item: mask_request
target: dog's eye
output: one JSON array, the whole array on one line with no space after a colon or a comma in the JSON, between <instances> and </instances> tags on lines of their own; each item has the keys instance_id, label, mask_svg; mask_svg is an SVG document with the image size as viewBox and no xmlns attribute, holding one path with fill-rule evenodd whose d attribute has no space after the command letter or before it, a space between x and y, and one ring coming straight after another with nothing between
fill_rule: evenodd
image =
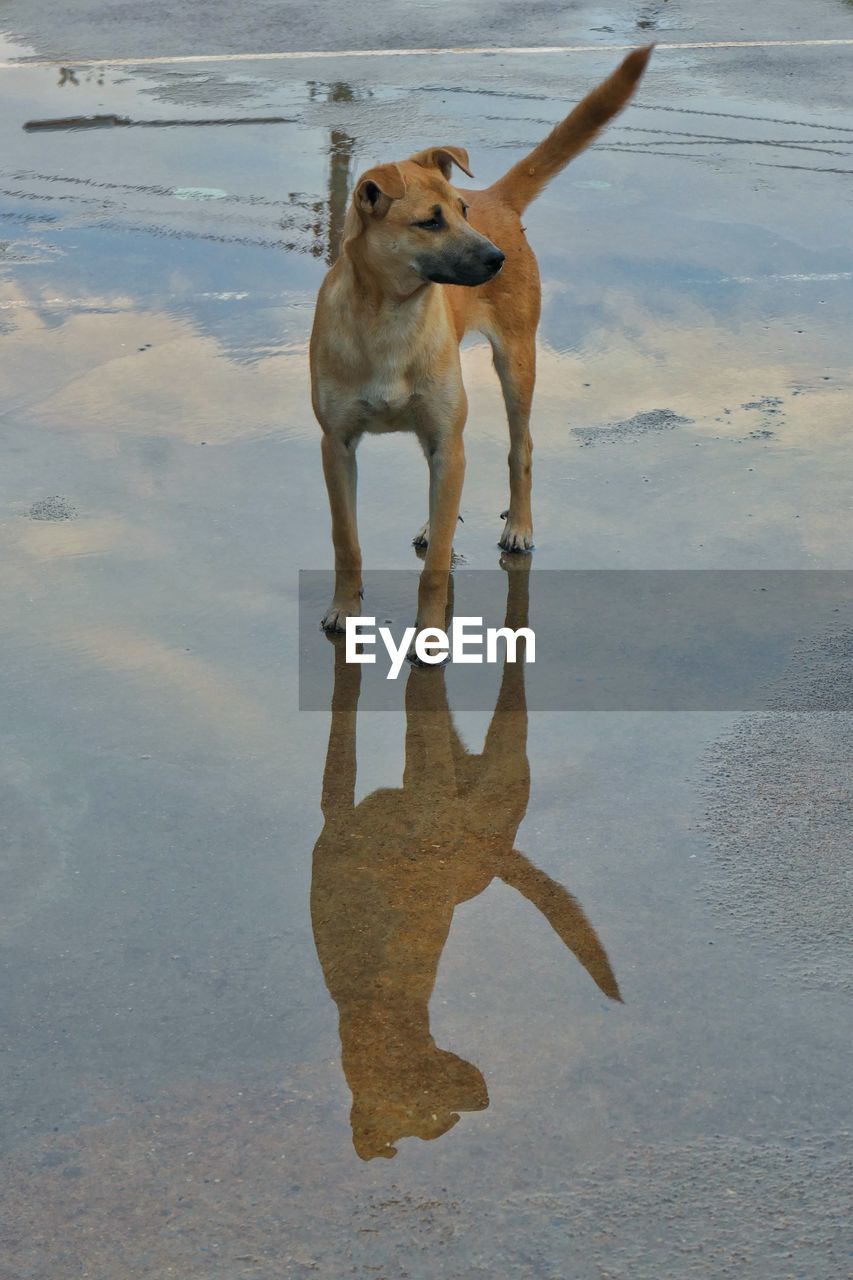
<instances>
[{"instance_id":1,"label":"dog's eye","mask_svg":"<svg viewBox=\"0 0 853 1280\"><path fill-rule=\"evenodd\" d=\"M435 217L413 224L420 228L430 230L439 230L444 226L443 219Z\"/></svg>"},{"instance_id":2,"label":"dog's eye","mask_svg":"<svg viewBox=\"0 0 853 1280\"><path fill-rule=\"evenodd\" d=\"M463 202L461 205L461 211L463 216L467 221L468 215L469 206Z\"/></svg>"}]
</instances>

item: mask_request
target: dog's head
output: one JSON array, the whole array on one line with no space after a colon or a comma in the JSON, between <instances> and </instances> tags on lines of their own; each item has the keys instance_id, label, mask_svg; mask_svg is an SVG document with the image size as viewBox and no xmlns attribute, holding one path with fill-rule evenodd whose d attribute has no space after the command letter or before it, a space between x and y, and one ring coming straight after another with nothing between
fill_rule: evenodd
<instances>
[{"instance_id":1,"label":"dog's head","mask_svg":"<svg viewBox=\"0 0 853 1280\"><path fill-rule=\"evenodd\" d=\"M489 1097L485 1080L476 1066L454 1054L431 1044L405 1043L406 1061L400 1061L400 1049L384 1062L380 1046L371 1042L370 1074L360 1079L351 1067L347 1075L354 1096L350 1119L354 1147L359 1157L366 1161L377 1157L392 1158L397 1154L396 1143L407 1137L417 1137L425 1141L434 1140L444 1135L460 1120L462 1112L483 1110L489 1106Z\"/></svg>"},{"instance_id":2,"label":"dog's head","mask_svg":"<svg viewBox=\"0 0 853 1280\"><path fill-rule=\"evenodd\" d=\"M404 162L379 165L362 174L356 183L352 199L349 234L362 240L373 262L401 277L444 284L475 286L494 278L504 262L503 252L468 223L465 197L449 183L453 164L470 176L468 156L463 148L448 146L421 151Z\"/></svg>"}]
</instances>

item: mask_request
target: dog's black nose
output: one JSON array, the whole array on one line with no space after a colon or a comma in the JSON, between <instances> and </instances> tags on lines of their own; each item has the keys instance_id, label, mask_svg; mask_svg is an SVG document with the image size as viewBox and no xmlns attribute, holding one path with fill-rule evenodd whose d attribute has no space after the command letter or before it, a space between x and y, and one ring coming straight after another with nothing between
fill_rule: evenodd
<instances>
[{"instance_id":1,"label":"dog's black nose","mask_svg":"<svg viewBox=\"0 0 853 1280\"><path fill-rule=\"evenodd\" d=\"M505 255L499 249L494 248L485 256L485 264L489 269L495 273L501 268L505 260Z\"/></svg>"}]
</instances>

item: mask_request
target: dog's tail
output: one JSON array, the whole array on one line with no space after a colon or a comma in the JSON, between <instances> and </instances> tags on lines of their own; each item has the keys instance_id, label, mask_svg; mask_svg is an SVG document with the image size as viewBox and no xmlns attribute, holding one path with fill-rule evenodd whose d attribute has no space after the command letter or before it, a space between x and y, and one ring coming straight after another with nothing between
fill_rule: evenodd
<instances>
[{"instance_id":1,"label":"dog's tail","mask_svg":"<svg viewBox=\"0 0 853 1280\"><path fill-rule=\"evenodd\" d=\"M644 71L654 46L650 45L632 51L612 74L587 95L575 108L530 154L515 165L488 190L520 214L539 194L546 184L572 160L629 101Z\"/></svg>"}]
</instances>

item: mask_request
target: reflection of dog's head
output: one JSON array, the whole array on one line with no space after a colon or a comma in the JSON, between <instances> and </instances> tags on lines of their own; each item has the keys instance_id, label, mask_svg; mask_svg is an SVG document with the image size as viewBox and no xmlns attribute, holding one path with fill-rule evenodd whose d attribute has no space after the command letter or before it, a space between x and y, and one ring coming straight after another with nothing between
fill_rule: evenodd
<instances>
[{"instance_id":1,"label":"reflection of dog's head","mask_svg":"<svg viewBox=\"0 0 853 1280\"><path fill-rule=\"evenodd\" d=\"M493 278L504 263L504 253L467 222L467 202L449 181L453 163L470 175L467 154L462 148L444 147L423 151L403 162L380 165L367 171L357 180L352 201L351 214L345 237L364 235L365 249L373 259L421 281L468 286L480 285Z\"/></svg>"},{"instance_id":2,"label":"reflection of dog's head","mask_svg":"<svg viewBox=\"0 0 853 1280\"><path fill-rule=\"evenodd\" d=\"M410 1135L427 1141L440 1137L460 1120L460 1112L483 1110L489 1106L487 1087L482 1075L475 1066L454 1054L430 1045L405 1064L395 1063L390 1067L379 1058L371 1063L359 1079L352 1070L347 1075L353 1094L351 1121L354 1148L361 1159L368 1160L378 1157L391 1158L398 1152L395 1143Z\"/></svg>"}]
</instances>

